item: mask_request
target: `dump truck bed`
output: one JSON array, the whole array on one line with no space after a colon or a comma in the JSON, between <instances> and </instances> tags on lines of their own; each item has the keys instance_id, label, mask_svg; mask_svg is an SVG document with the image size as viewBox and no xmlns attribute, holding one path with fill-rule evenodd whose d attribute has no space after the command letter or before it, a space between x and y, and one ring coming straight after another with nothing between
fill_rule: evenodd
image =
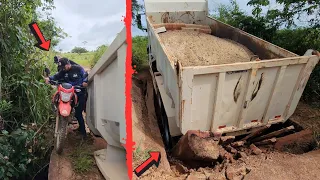
<instances>
[{"instance_id":1,"label":"dump truck bed","mask_svg":"<svg viewBox=\"0 0 320 180\"><path fill-rule=\"evenodd\" d=\"M165 29L168 31L158 34L163 45L166 49L168 54L167 55L171 58L168 60L179 61L183 67L193 66L201 66L223 64L228 64L238 62L248 62L254 56L252 52L244 46L231 40L227 39L220 38L207 33L203 33L191 28L185 29L181 26L182 30L171 30Z\"/></svg>"},{"instance_id":2,"label":"dump truck bed","mask_svg":"<svg viewBox=\"0 0 320 180\"><path fill-rule=\"evenodd\" d=\"M282 48L265 41L245 32L206 16L205 11L199 10L191 16L178 19L186 11L168 12L164 10L159 10L158 15L151 7L151 3L145 6L151 10L147 15L147 24L151 57L150 64L156 60L156 67L159 72L154 75L155 88L158 88L162 97L169 123L171 135L175 136L180 134L184 134L189 130L196 130L226 133L249 129L269 124L277 123L286 121L294 112L313 69L319 60L317 56L299 56ZM179 60L175 59L170 55L173 51L167 49L159 35L159 28L163 28L166 23L174 23L176 22L190 24L208 25L211 30L211 35L232 40L248 48L251 52L259 57L261 61L240 62L236 63L202 66L183 66Z\"/></svg>"}]
</instances>

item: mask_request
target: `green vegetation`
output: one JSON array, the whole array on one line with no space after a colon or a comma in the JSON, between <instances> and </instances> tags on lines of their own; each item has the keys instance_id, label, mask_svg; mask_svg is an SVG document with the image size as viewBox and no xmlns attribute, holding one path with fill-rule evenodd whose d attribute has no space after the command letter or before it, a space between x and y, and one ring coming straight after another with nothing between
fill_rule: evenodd
<instances>
[{"instance_id":1,"label":"green vegetation","mask_svg":"<svg viewBox=\"0 0 320 180\"><path fill-rule=\"evenodd\" d=\"M141 22L141 17L140 13L143 13L144 9L143 5L139 4L137 0L132 0L132 25L137 27L142 30L143 30L143 28Z\"/></svg>"},{"instance_id":2,"label":"green vegetation","mask_svg":"<svg viewBox=\"0 0 320 180\"><path fill-rule=\"evenodd\" d=\"M143 150L141 149L141 145L142 139L141 141L140 139L139 144L137 148L134 152L133 155L133 159L136 161L143 161L147 160L150 156L149 152L154 151L156 150L148 149Z\"/></svg>"},{"instance_id":3,"label":"green vegetation","mask_svg":"<svg viewBox=\"0 0 320 180\"><path fill-rule=\"evenodd\" d=\"M92 68L97 62L105 52L108 48L108 46L106 45L100 45L95 51L83 53L79 54L80 53L71 53L73 52L68 53L50 52L45 53L45 56L43 57L43 61L45 61L46 66L50 69L52 73L55 73L56 71L56 66L53 62L53 58L55 55L59 55L59 56L68 58L69 59L86 68Z\"/></svg>"},{"instance_id":4,"label":"green vegetation","mask_svg":"<svg viewBox=\"0 0 320 180\"><path fill-rule=\"evenodd\" d=\"M53 0L47 0L43 1L39 0L30 1L22 0L17 0L13 1L2 1L0 11L0 44L1 80L1 91L0 104L1 108L0 115L0 140L1 144L0 149L0 179L31 179L44 168L48 161L48 155L51 147L50 140L46 138L46 135L52 133L52 128L48 126L48 120L52 116L50 99L52 92L51 87L43 83L42 75L44 67L44 59L46 59L47 54L35 47L36 40L30 32L28 24L34 21L38 23L43 32L46 37L51 37L52 41L52 47L58 43L60 39L66 36L59 27L57 27L54 20L48 12L53 8ZM45 16L40 15L37 11L39 8L44 10L42 12Z\"/></svg>"},{"instance_id":5,"label":"green vegetation","mask_svg":"<svg viewBox=\"0 0 320 180\"><path fill-rule=\"evenodd\" d=\"M135 66L136 64L136 71L140 71L143 67L143 66L147 65L148 60L147 49L148 40L147 37L143 36L136 36L132 38L132 65Z\"/></svg>"},{"instance_id":6,"label":"green vegetation","mask_svg":"<svg viewBox=\"0 0 320 180\"><path fill-rule=\"evenodd\" d=\"M65 57L77 63L78 64L82 65L81 66L89 68L90 67L90 63L92 60L94 56L94 53L92 52L86 52L88 53L83 53L79 54L75 53L64 53L60 55L63 57Z\"/></svg>"},{"instance_id":7,"label":"green vegetation","mask_svg":"<svg viewBox=\"0 0 320 180\"><path fill-rule=\"evenodd\" d=\"M93 58L91 58L90 65L92 69L94 66L99 60L104 53L105 53L108 48L108 46L106 45L102 45L97 48L97 49L94 53Z\"/></svg>"},{"instance_id":8,"label":"green vegetation","mask_svg":"<svg viewBox=\"0 0 320 180\"><path fill-rule=\"evenodd\" d=\"M77 173L82 173L87 172L91 170L94 164L93 157L93 153L92 155L93 150L89 148L88 147L86 144L79 144L75 149L70 156L72 160L72 162L74 169Z\"/></svg>"}]
</instances>

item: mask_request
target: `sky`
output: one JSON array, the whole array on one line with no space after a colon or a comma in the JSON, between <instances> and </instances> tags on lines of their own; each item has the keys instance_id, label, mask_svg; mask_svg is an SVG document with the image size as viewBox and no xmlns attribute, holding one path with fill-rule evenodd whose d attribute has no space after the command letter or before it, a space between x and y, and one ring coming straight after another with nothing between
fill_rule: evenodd
<instances>
[{"instance_id":1,"label":"sky","mask_svg":"<svg viewBox=\"0 0 320 180\"><path fill-rule=\"evenodd\" d=\"M55 49L57 50L62 49L63 52L69 52L76 46L84 47L89 50L95 50L99 46L103 44L111 44L117 35L124 27L124 22L121 21L125 13L125 0L90 0L92 1L84 0L54 0L55 9L53 10L52 15L55 19L59 27L60 27L70 36L62 40ZM214 7L222 3L226 4L230 1L218 0L209 0L209 7ZM136 27L132 27L132 36L141 35L147 35ZM251 10L246 6L247 0L238 0L241 9L248 11ZM143 0L138 0L139 2L143 4ZM84 40L88 43L83 44Z\"/></svg>"},{"instance_id":2,"label":"sky","mask_svg":"<svg viewBox=\"0 0 320 180\"><path fill-rule=\"evenodd\" d=\"M56 21L58 26L62 28L69 36L61 41L56 48L57 50L62 49L63 52L68 52L76 46L84 47L89 50L94 50L99 46L103 44L108 44L110 45L120 31L124 28L124 22L122 20L126 10L125 0L90 0L92 1L84 0L54 0L55 9L53 10L52 14ZM209 11L211 11L219 6L219 4L229 4L229 0L208 0L209 7ZM246 5L249 0L236 0L242 10L249 14L251 13L252 7ZM146 33L133 26L132 29L132 36L141 35L146 35ZM139 3L144 4L142 0L138 0ZM145 19L142 20L143 25L145 25ZM85 41L87 42L86 44L82 43Z\"/></svg>"},{"instance_id":3,"label":"sky","mask_svg":"<svg viewBox=\"0 0 320 180\"><path fill-rule=\"evenodd\" d=\"M62 40L61 41L56 48L57 50L61 49L65 52L68 52L76 46L84 47L89 50L95 50L99 46L103 44L111 44L117 35L124 27L124 22L120 20L122 20L126 10L125 5L125 0L90 0L92 1L84 0L54 0L54 4L56 8L53 10L52 15L55 19L58 26L62 28L70 37L68 37ZM87 44L83 44L84 41L87 41Z\"/></svg>"}]
</instances>

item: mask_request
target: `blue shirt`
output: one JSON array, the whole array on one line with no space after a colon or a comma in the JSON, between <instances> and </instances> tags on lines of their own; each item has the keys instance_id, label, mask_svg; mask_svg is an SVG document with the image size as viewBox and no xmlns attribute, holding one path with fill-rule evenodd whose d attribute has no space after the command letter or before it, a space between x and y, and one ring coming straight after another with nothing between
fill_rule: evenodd
<instances>
[{"instance_id":1,"label":"blue shirt","mask_svg":"<svg viewBox=\"0 0 320 180\"><path fill-rule=\"evenodd\" d=\"M69 83L74 86L77 85L82 85L83 82L87 82L87 78L84 77L85 73L84 69L81 66L77 65L72 65L69 71L60 71L56 74L52 76L49 77L50 80L55 80L55 81L59 80L65 82L65 83Z\"/></svg>"}]
</instances>

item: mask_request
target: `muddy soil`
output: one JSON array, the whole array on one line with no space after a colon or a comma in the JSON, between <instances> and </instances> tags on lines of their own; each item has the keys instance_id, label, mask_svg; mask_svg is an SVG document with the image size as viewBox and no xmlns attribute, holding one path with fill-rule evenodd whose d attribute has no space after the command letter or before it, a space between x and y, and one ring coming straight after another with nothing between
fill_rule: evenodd
<instances>
[{"instance_id":1,"label":"muddy soil","mask_svg":"<svg viewBox=\"0 0 320 180\"><path fill-rule=\"evenodd\" d=\"M248 62L252 56L254 54L244 46L240 44L233 41L216 37L205 33L201 33L196 31L178 30L173 30L162 33L159 34L160 38L166 49L171 60L175 61L180 61L183 66L201 66L223 64L227 64L239 62Z\"/></svg>"},{"instance_id":2,"label":"muddy soil","mask_svg":"<svg viewBox=\"0 0 320 180\"><path fill-rule=\"evenodd\" d=\"M151 78L148 72L138 73L138 77L141 81L134 80L132 92L133 110L133 119L134 123L133 127L134 139L136 146L133 168L137 167L139 164L149 157L146 152L149 150L160 150L162 154L161 164L158 169L154 166L139 178L134 175L134 179L215 179L219 180L232 179L264 180L275 179L289 180L296 179L320 179L320 150L315 150L302 154L294 154L285 152L281 152L269 147L260 147L262 153L256 155L251 151L243 151L240 156L231 160L226 160L220 161L214 165L210 165L195 168L179 160L170 157L169 162L166 156L160 134L155 117L153 102L148 94L151 92L152 84ZM305 128L312 129L315 134L320 134L319 109L314 109L300 102L294 114L290 119ZM142 156L136 151L144 153Z\"/></svg>"}]
</instances>

